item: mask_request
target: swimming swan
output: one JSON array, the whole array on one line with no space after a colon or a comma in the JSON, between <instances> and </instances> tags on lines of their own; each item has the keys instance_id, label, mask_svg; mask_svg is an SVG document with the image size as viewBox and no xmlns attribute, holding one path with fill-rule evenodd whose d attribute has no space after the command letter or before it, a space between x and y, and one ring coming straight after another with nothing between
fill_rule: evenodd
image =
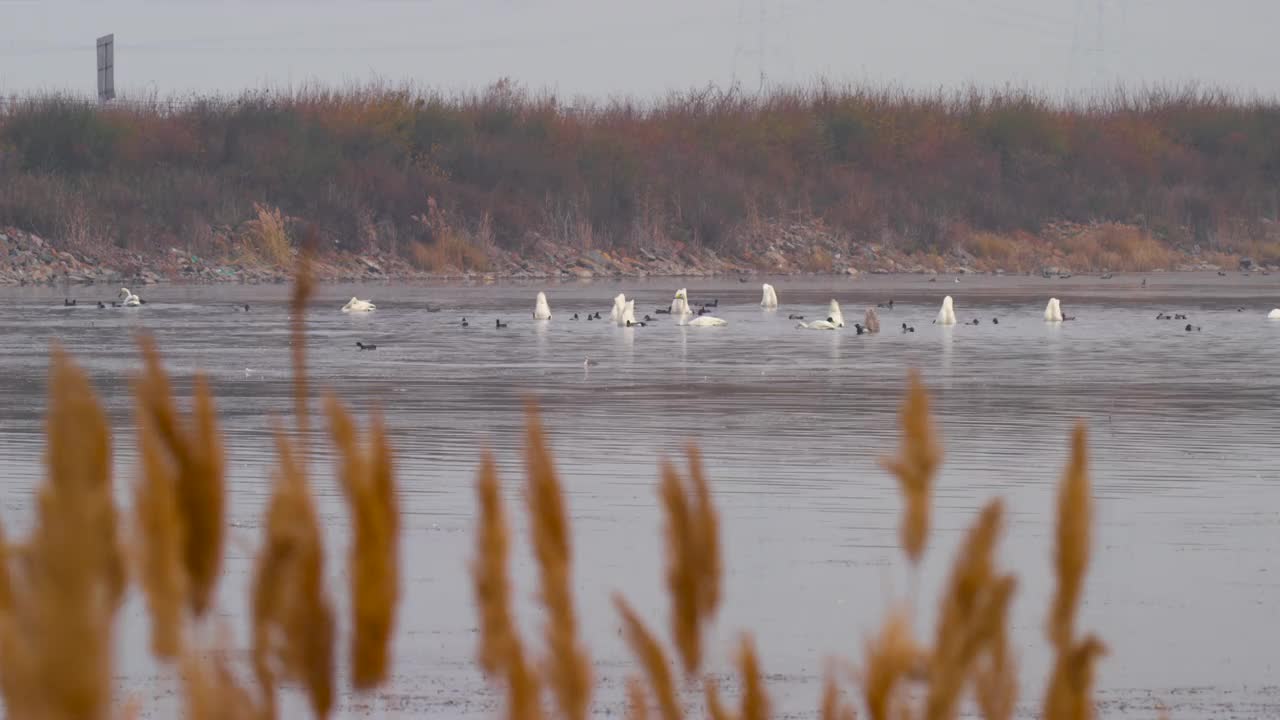
<instances>
[{"instance_id":1,"label":"swimming swan","mask_svg":"<svg viewBox=\"0 0 1280 720\"><path fill-rule=\"evenodd\" d=\"M611 313L611 322L620 325L624 325L623 318L623 314L625 310L627 302L624 294L621 293L614 297Z\"/></svg>"},{"instance_id":2,"label":"swimming swan","mask_svg":"<svg viewBox=\"0 0 1280 720\"><path fill-rule=\"evenodd\" d=\"M681 323L691 327L716 327L727 326L728 322L723 319L708 315L704 315L691 320L686 323Z\"/></svg>"},{"instance_id":3,"label":"swimming swan","mask_svg":"<svg viewBox=\"0 0 1280 720\"><path fill-rule=\"evenodd\" d=\"M693 314L688 304L687 297L687 289L683 288L676 292L669 309L671 315L679 317L687 316Z\"/></svg>"},{"instance_id":4,"label":"swimming swan","mask_svg":"<svg viewBox=\"0 0 1280 720\"><path fill-rule=\"evenodd\" d=\"M773 286L767 283L762 285L762 296L761 307L768 309L776 309L778 305L777 295Z\"/></svg>"},{"instance_id":5,"label":"swimming swan","mask_svg":"<svg viewBox=\"0 0 1280 720\"><path fill-rule=\"evenodd\" d=\"M798 323L797 328L801 329L822 330L833 330L844 327L844 323L842 313L838 303L835 299L831 299L828 311L828 317L824 320L817 320L808 323L804 322Z\"/></svg>"},{"instance_id":6,"label":"swimming swan","mask_svg":"<svg viewBox=\"0 0 1280 720\"><path fill-rule=\"evenodd\" d=\"M951 296L945 296L937 317L937 323L941 325L954 325L956 321L953 304L953 300Z\"/></svg>"},{"instance_id":7,"label":"swimming swan","mask_svg":"<svg viewBox=\"0 0 1280 720\"><path fill-rule=\"evenodd\" d=\"M1061 322L1064 320L1059 301L1057 298L1050 298L1044 312L1044 320L1047 322Z\"/></svg>"},{"instance_id":8,"label":"swimming swan","mask_svg":"<svg viewBox=\"0 0 1280 720\"><path fill-rule=\"evenodd\" d=\"M136 307L142 304L140 297L134 294L127 288L122 288L118 294L122 304L125 307Z\"/></svg>"},{"instance_id":9,"label":"swimming swan","mask_svg":"<svg viewBox=\"0 0 1280 720\"><path fill-rule=\"evenodd\" d=\"M369 312L375 310L376 306L371 301L360 300L353 296L340 310L345 313L358 312Z\"/></svg>"},{"instance_id":10,"label":"swimming swan","mask_svg":"<svg viewBox=\"0 0 1280 720\"><path fill-rule=\"evenodd\" d=\"M544 292L538 292L536 300L535 309L532 316L536 320L550 320L552 317L547 300L546 296Z\"/></svg>"},{"instance_id":11,"label":"swimming swan","mask_svg":"<svg viewBox=\"0 0 1280 720\"><path fill-rule=\"evenodd\" d=\"M826 320L817 320L809 323L803 322L798 323L797 328L801 329L820 330L834 330L838 327L830 317Z\"/></svg>"},{"instance_id":12,"label":"swimming swan","mask_svg":"<svg viewBox=\"0 0 1280 720\"><path fill-rule=\"evenodd\" d=\"M1267 317L1271 320L1280 320L1280 308L1276 308L1271 311L1270 312Z\"/></svg>"}]
</instances>

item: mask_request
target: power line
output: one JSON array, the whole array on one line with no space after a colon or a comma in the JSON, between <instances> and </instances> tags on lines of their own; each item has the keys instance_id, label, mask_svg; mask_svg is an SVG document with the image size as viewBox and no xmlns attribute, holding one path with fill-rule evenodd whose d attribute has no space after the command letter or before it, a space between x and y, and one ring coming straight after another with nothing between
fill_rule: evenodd
<instances>
[{"instance_id":1,"label":"power line","mask_svg":"<svg viewBox=\"0 0 1280 720\"><path fill-rule=\"evenodd\" d=\"M704 15L698 14L665 19L647 23L626 22L603 26L595 26L574 30L537 34L525 33L508 35L480 42L464 39L434 42L387 43L348 45L307 45L255 44L217 41L200 43L144 42L116 43L117 49L139 52L223 52L283 53L293 52L346 53L352 52L371 53L416 51L447 52L481 49L501 49L525 47L531 44L554 42L612 32L662 31L709 24L724 24L723 14ZM89 53L95 51L92 44L56 45L6 48L0 49L0 56L15 56L66 52Z\"/></svg>"}]
</instances>

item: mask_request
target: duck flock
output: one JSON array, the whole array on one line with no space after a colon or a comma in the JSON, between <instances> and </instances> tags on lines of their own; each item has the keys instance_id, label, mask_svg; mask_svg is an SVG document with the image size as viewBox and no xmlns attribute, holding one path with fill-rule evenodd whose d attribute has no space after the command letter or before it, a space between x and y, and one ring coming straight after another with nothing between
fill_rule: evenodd
<instances>
[{"instance_id":1,"label":"duck flock","mask_svg":"<svg viewBox=\"0 0 1280 720\"><path fill-rule=\"evenodd\" d=\"M714 310L719 304L718 299L700 305L698 310L693 310L689 302L687 288L680 288L675 294L669 306L655 309L655 315L667 315L677 318L677 325L691 327L722 327L728 325L728 320L714 316ZM645 327L656 320L646 313L641 320L636 317L635 302L621 293L614 297L608 321L622 327ZM793 313L788 315L788 319L798 321L796 329L834 331L845 327L845 322L838 300L831 299L825 317L805 321L805 316ZM1064 314L1059 298L1050 298L1043 312L1044 322L1059 323L1075 320L1075 316ZM957 319L953 297L945 296L933 324L946 326L957 325ZM880 332L880 323L876 308L867 308L862 323L854 323L853 327L858 334ZM538 292L532 316L535 321L549 322L554 318L545 292ZM765 282L762 286L761 308L775 311L780 306L775 287ZM345 313L358 312L371 312L377 308L372 302L353 297L340 310ZM1185 320L1188 316L1180 314L1169 315L1162 312L1155 318L1162 320L1174 319ZM1275 308L1266 316L1271 320L1280 320L1280 308ZM599 312L586 314L586 321L604 320ZM916 332L914 327L903 322L900 330L905 333ZM508 324L499 319L494 321L497 329L507 328ZM877 307L892 309L895 302L891 300ZM1198 326L1187 324L1186 331L1201 330ZM464 317L460 323L461 327L470 327L469 321ZM964 324L979 325L981 320L975 318ZM576 312L570 320L579 321L581 316ZM994 318L990 322L999 325L998 319ZM374 349L365 344L361 349Z\"/></svg>"}]
</instances>

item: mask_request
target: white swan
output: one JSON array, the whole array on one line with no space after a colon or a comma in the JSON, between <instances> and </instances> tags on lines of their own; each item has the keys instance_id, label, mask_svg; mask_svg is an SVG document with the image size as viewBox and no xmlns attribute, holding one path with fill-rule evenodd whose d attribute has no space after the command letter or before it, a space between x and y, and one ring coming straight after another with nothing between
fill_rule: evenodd
<instances>
[{"instance_id":1,"label":"white swan","mask_svg":"<svg viewBox=\"0 0 1280 720\"><path fill-rule=\"evenodd\" d=\"M634 307L635 299L624 302L622 307L617 324L624 327L637 324L634 312Z\"/></svg>"},{"instance_id":2,"label":"white swan","mask_svg":"<svg viewBox=\"0 0 1280 720\"><path fill-rule=\"evenodd\" d=\"M1280 308L1276 308L1271 311L1270 312L1267 317L1271 320L1280 320Z\"/></svg>"},{"instance_id":3,"label":"white swan","mask_svg":"<svg viewBox=\"0 0 1280 720\"><path fill-rule=\"evenodd\" d=\"M140 297L134 294L128 288L121 288L121 289L118 295L123 306L128 307L136 307L142 304Z\"/></svg>"},{"instance_id":4,"label":"white swan","mask_svg":"<svg viewBox=\"0 0 1280 720\"><path fill-rule=\"evenodd\" d=\"M954 325L956 321L953 304L953 300L951 296L945 296L937 317L937 323L941 325Z\"/></svg>"},{"instance_id":5,"label":"white swan","mask_svg":"<svg viewBox=\"0 0 1280 720\"><path fill-rule=\"evenodd\" d=\"M801 322L796 326L801 329L824 330L833 330L844 327L844 322L842 313L838 302L833 298L829 305L827 318L823 320L816 320L812 322Z\"/></svg>"},{"instance_id":6,"label":"white swan","mask_svg":"<svg viewBox=\"0 0 1280 720\"><path fill-rule=\"evenodd\" d=\"M709 315L704 315L680 324L692 327L716 327L727 326L728 322L726 320Z\"/></svg>"},{"instance_id":7,"label":"white swan","mask_svg":"<svg viewBox=\"0 0 1280 720\"><path fill-rule=\"evenodd\" d=\"M762 296L761 307L768 309L774 309L778 307L778 301L776 292L772 285L766 283L762 285Z\"/></svg>"},{"instance_id":8,"label":"white swan","mask_svg":"<svg viewBox=\"0 0 1280 720\"><path fill-rule=\"evenodd\" d=\"M358 312L369 312L375 310L376 306L372 302L358 299L354 296L342 307L341 311L345 313Z\"/></svg>"},{"instance_id":9,"label":"white swan","mask_svg":"<svg viewBox=\"0 0 1280 720\"><path fill-rule=\"evenodd\" d=\"M683 288L676 292L670 306L670 314L675 317L680 317L687 316L692 314L687 301L687 289Z\"/></svg>"},{"instance_id":10,"label":"white swan","mask_svg":"<svg viewBox=\"0 0 1280 720\"><path fill-rule=\"evenodd\" d=\"M621 293L614 297L610 318L611 322L618 324L622 324L622 316L626 306L626 302L625 294Z\"/></svg>"},{"instance_id":11,"label":"white swan","mask_svg":"<svg viewBox=\"0 0 1280 720\"><path fill-rule=\"evenodd\" d=\"M1060 301L1056 298L1050 298L1044 312L1044 320L1047 322L1063 322L1063 317L1060 306Z\"/></svg>"},{"instance_id":12,"label":"white swan","mask_svg":"<svg viewBox=\"0 0 1280 720\"><path fill-rule=\"evenodd\" d=\"M836 328L843 328L845 325L839 303L835 299L831 299L829 306L827 320L833 324Z\"/></svg>"},{"instance_id":13,"label":"white swan","mask_svg":"<svg viewBox=\"0 0 1280 720\"><path fill-rule=\"evenodd\" d=\"M539 292L536 298L535 309L532 316L536 320L550 320L552 316L546 296L544 292Z\"/></svg>"},{"instance_id":14,"label":"white swan","mask_svg":"<svg viewBox=\"0 0 1280 720\"><path fill-rule=\"evenodd\" d=\"M827 320L817 320L807 323L802 321L796 327L800 329L821 330L833 330L837 329L837 325Z\"/></svg>"}]
</instances>

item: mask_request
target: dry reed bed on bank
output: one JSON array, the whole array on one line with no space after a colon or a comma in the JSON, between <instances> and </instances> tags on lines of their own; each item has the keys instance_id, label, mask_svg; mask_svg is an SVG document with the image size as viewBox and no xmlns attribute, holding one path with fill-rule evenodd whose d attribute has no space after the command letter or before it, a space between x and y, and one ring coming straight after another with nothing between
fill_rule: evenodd
<instances>
[{"instance_id":1,"label":"dry reed bed on bank","mask_svg":"<svg viewBox=\"0 0 1280 720\"><path fill-rule=\"evenodd\" d=\"M211 621L225 542L226 468L209 382L197 377L190 413L178 409L157 349L146 337L140 343L145 366L134 384L141 463L126 533L112 499L109 429L101 406L82 371L61 350L53 349L49 386L47 476L39 488L35 524L27 538L0 543L0 691L10 717L44 720L122 717L138 712L137 704L113 702L112 676L117 612L128 584L135 583L147 599L153 656L174 669L187 718L277 718L276 692L284 683L303 690L318 718L331 715L340 692L369 692L387 684L400 595L400 524L392 455L382 418L376 414L365 439L340 401L330 396L324 408L353 529L347 560L351 594L349 691L338 688L333 588L324 587L323 542L301 439L275 422L278 462L252 579L252 643L248 668L232 664ZM1017 662L1008 637L1008 608L1018 583L997 565L996 549L1003 527L1003 504L993 499L978 515L963 541L941 595L937 627L929 638L914 628L910 597L889 613L857 658L830 658L817 708L822 720L842 720L860 715L876 720L953 719L968 696L989 720L1011 719L1017 704ZM526 416L524 487L544 621L540 639L526 640L518 624L509 566L513 537L493 456L482 452L476 482L478 513L472 579L479 624L478 668L501 696L508 719L586 718L599 677L579 628L573 585L571 516L538 411L531 402ZM624 596L613 597L626 642L636 657L625 683L628 717L764 719L771 708L764 667L749 630L737 640L738 698L727 698L704 666L704 635L725 599L722 592L723 554L712 488L696 448L689 446L684 469L662 460L658 493L665 522L666 578L670 626L665 634L648 627ZM1056 658L1040 704L1048 720L1082 720L1093 716L1093 671L1104 644L1075 627L1090 554L1091 513L1085 430L1080 424L1071 436L1070 458L1059 489L1054 567L1057 584L1045 629ZM899 541L906 561L917 569L928 544L933 484L942 456L924 387L913 371L901 408L902 444L884 466L898 479L904 504ZM297 427L306 428L305 311L310 286L304 256L292 306Z\"/></svg>"},{"instance_id":2,"label":"dry reed bed on bank","mask_svg":"<svg viewBox=\"0 0 1280 720\"><path fill-rule=\"evenodd\" d=\"M117 101L108 106L56 93L13 99L0 114L0 221L57 240L105 240L133 250L166 252L173 246L211 257L236 238L249 237L264 256L284 257L288 248L254 230L261 221L260 203L315 228L328 246L363 251L370 242L429 268L483 266L487 244L515 250L540 237L582 249L705 247L724 253L779 239L773 227L800 223L842 240L888 244L897 250L941 256L965 248L1008 269L1035 269L990 237L1021 244L1054 221L1120 223L1139 228L1158 249L1122 242L1116 251L1078 248L1067 253L1115 270L1159 267L1170 248L1251 255L1260 262L1279 262L1280 102L1191 87L1122 91L1070 104L1018 89L911 92L900 89L819 84L752 95L710 87L649 102L575 103L499 81L481 92L453 95L419 89L378 86L192 98L178 103ZM832 257L821 248L785 249L800 266L829 271ZM421 223L434 202L441 222Z\"/></svg>"}]
</instances>

